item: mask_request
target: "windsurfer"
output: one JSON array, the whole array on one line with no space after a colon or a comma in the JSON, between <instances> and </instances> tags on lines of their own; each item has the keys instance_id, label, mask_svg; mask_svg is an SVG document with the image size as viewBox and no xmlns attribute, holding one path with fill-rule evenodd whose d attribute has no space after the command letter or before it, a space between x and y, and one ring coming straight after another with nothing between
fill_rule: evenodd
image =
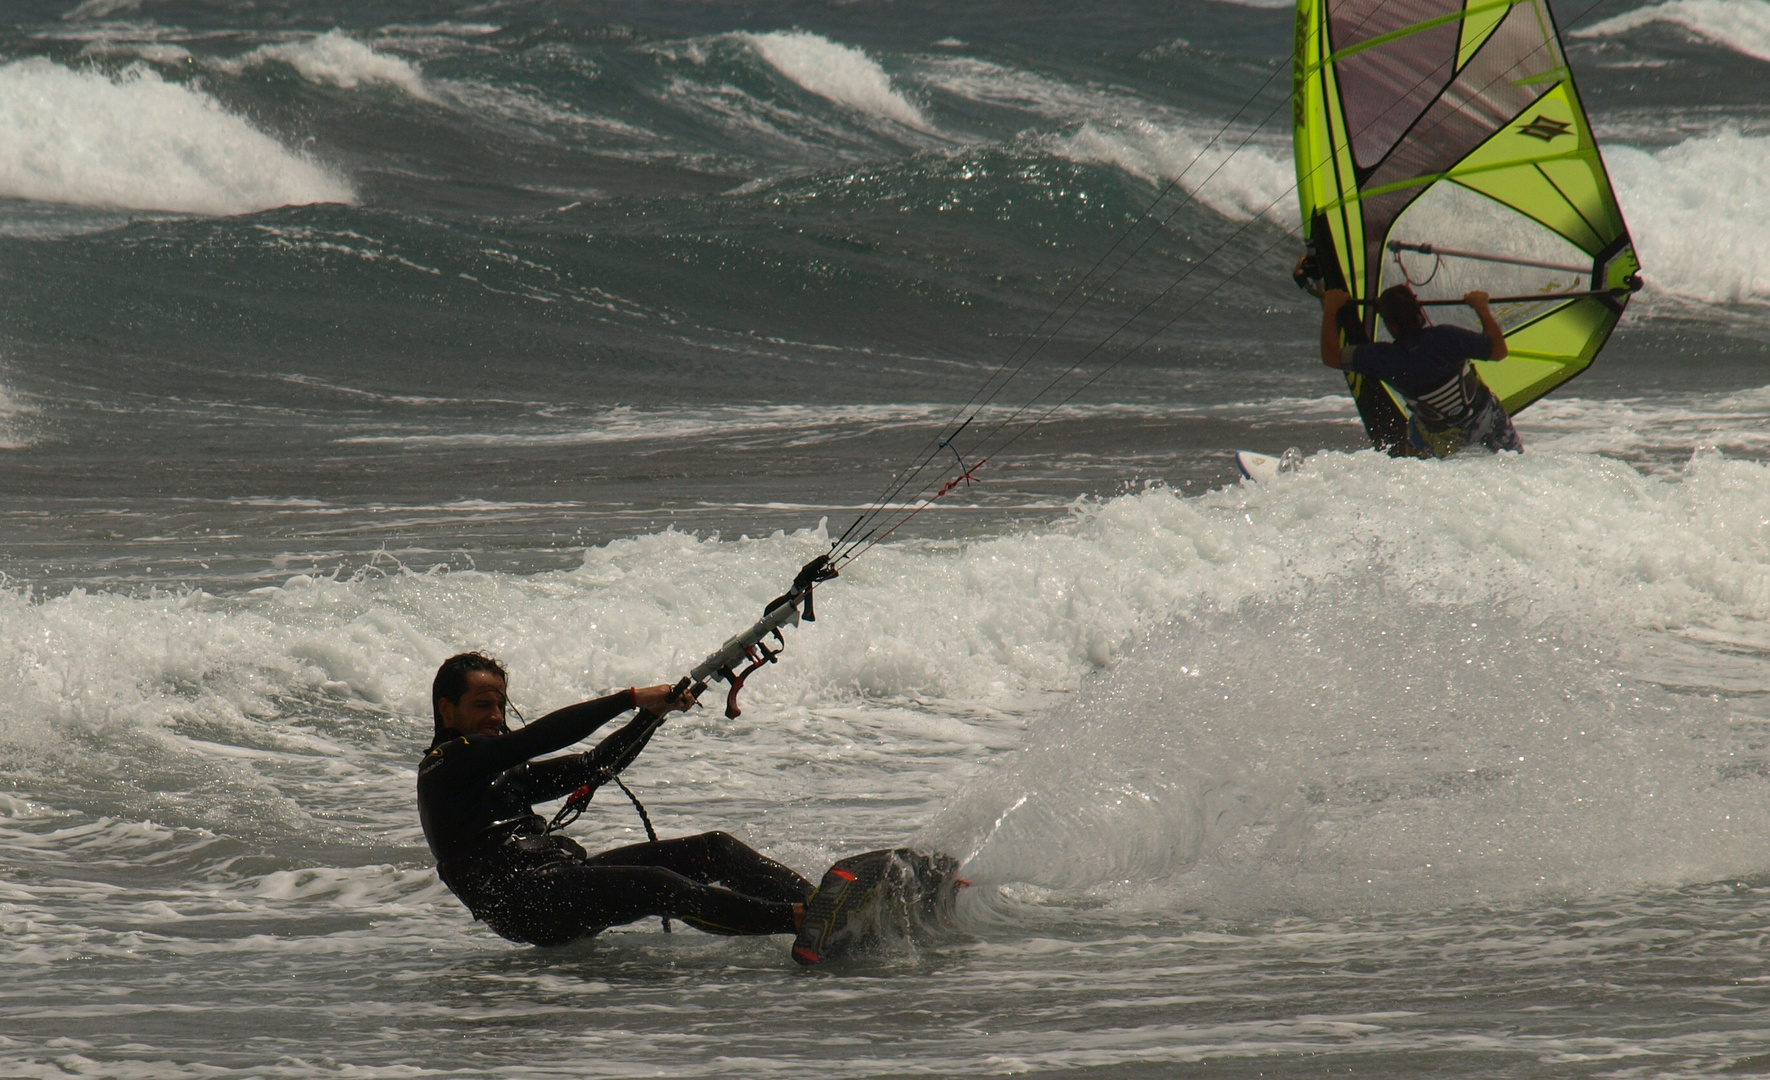
<instances>
[{"instance_id":1,"label":"windsurfer","mask_svg":"<svg viewBox=\"0 0 1770 1080\"><path fill-rule=\"evenodd\" d=\"M1514 426L1501 403L1474 370L1470 361L1498 361L1509 355L1505 335L1489 309L1487 292L1473 290L1463 298L1481 320L1483 333L1454 326L1429 326L1417 297L1407 285L1396 285L1381 293L1376 307L1394 341L1341 346L1340 311L1352 298L1343 290L1327 290L1323 296L1321 356L1327 366L1380 379L1403 397L1409 413L1408 442L1415 455L1444 457L1466 445L1479 444L1491 451L1524 449Z\"/></svg>"},{"instance_id":2,"label":"windsurfer","mask_svg":"<svg viewBox=\"0 0 1770 1080\"><path fill-rule=\"evenodd\" d=\"M656 718L694 704L667 685L635 688L560 709L512 732L505 724L507 673L498 661L475 652L448 658L437 671L432 690L435 737L419 768L417 787L421 824L443 881L475 916L508 940L554 946L649 916L674 917L713 934L794 934L813 885L786 866L769 859L724 832L713 832L617 848L594 855L553 829L531 806L604 782L637 756L656 728ZM579 742L616 717L637 707L641 714L586 753L531 760Z\"/></svg>"}]
</instances>

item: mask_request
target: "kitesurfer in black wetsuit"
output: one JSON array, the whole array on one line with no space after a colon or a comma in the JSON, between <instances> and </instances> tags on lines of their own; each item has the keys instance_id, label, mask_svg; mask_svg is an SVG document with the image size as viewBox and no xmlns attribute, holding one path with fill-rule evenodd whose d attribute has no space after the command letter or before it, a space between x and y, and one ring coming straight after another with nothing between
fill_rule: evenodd
<instances>
[{"instance_id":1,"label":"kitesurfer in black wetsuit","mask_svg":"<svg viewBox=\"0 0 1770 1080\"><path fill-rule=\"evenodd\" d=\"M443 662L432 686L435 737L419 768L417 790L422 827L443 881L474 915L506 939L539 945L556 945L649 916L674 917L713 934L794 934L813 884L721 831L622 847L594 855L548 826L531 805L563 797L586 784L593 789L636 758L655 729L654 717L691 706L667 685L632 689L560 709L512 732L505 724L507 674L497 660L469 652ZM582 740L619 715L637 707L641 715L585 753L532 761Z\"/></svg>"},{"instance_id":2,"label":"kitesurfer in black wetsuit","mask_svg":"<svg viewBox=\"0 0 1770 1080\"><path fill-rule=\"evenodd\" d=\"M1378 378L1402 395L1409 411L1408 440L1413 453L1423 456L1452 453L1466 445L1481 445L1491 451L1522 451L1522 444L1502 404L1475 372L1470 360L1502 360L1509 354L1505 335L1488 308L1488 293L1474 290L1463 298L1482 321L1482 334L1456 326L1428 326L1421 306L1409 287L1400 284L1382 292L1376 306L1394 341L1340 346L1339 314L1351 298L1344 290L1329 290L1323 295L1324 317L1321 333L1321 356L1327 366Z\"/></svg>"}]
</instances>

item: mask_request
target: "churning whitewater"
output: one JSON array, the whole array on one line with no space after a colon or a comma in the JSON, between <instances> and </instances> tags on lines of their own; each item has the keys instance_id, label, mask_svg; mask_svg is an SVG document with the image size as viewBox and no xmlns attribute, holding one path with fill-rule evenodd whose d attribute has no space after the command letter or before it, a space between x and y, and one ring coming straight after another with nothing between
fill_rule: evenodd
<instances>
[{"instance_id":1,"label":"churning whitewater","mask_svg":"<svg viewBox=\"0 0 1770 1080\"><path fill-rule=\"evenodd\" d=\"M1352 1070L1366 1075L1689 1076L1762 1071L1770 865L1770 255L1770 25L1762 0L1553 5L1648 283L1592 370L1517 417L1526 453L1413 462L1371 453L1341 379L1315 359L1319 306L1288 280L1300 247L1289 126L1291 7L1271 4L647 4L385 0L353 5L31 0L0 34L0 523L0 930L0 1072L12 1077L1155 1076ZM1022 372L973 422L1023 436L833 580L728 721L717 686L625 772L664 836L721 828L814 879L837 857L910 843L966 861L955 932L836 969L798 970L783 938L723 939L646 921L554 950L513 946L474 921L435 876L413 803L437 663L466 648L502 657L524 715L679 675L751 620L862 512L915 460L1010 357ZM605 791L571 831L591 851L644 838L637 816ZM1299 446L1304 466L1263 485L1239 483L1231 452ZM1055 311L1063 330L1032 356L1022 343ZM1159 197L1163 224L1112 247Z\"/></svg>"}]
</instances>

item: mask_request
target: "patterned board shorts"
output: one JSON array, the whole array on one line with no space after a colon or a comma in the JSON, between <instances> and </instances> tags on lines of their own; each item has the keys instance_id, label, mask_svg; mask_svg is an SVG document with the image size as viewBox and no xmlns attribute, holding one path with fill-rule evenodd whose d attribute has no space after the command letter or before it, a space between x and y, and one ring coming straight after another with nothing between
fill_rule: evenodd
<instances>
[{"instance_id":1,"label":"patterned board shorts","mask_svg":"<svg viewBox=\"0 0 1770 1080\"><path fill-rule=\"evenodd\" d=\"M1417 417L1410 419L1408 430L1409 440L1416 452L1423 456L1448 457L1466 446L1479 445L1492 452L1506 451L1523 452L1523 446L1512 421L1496 398L1489 394L1485 402L1472 412L1468 420L1438 430L1422 428Z\"/></svg>"}]
</instances>

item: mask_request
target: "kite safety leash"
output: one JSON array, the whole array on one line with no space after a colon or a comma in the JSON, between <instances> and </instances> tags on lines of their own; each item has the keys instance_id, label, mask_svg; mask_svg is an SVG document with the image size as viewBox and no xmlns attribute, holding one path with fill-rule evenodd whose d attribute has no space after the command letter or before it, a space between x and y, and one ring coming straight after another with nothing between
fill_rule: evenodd
<instances>
[{"instance_id":1,"label":"kite safety leash","mask_svg":"<svg viewBox=\"0 0 1770 1080\"><path fill-rule=\"evenodd\" d=\"M571 793L546 827L545 832L550 834L572 824L580 817L590 802L597 787L609 781L614 782L629 799L639 816L649 841L655 843L659 839L648 813L640 799L617 775L605 768L597 770L594 783L587 783L580 786ZM672 923L668 916L662 918L664 933L672 933Z\"/></svg>"}]
</instances>

